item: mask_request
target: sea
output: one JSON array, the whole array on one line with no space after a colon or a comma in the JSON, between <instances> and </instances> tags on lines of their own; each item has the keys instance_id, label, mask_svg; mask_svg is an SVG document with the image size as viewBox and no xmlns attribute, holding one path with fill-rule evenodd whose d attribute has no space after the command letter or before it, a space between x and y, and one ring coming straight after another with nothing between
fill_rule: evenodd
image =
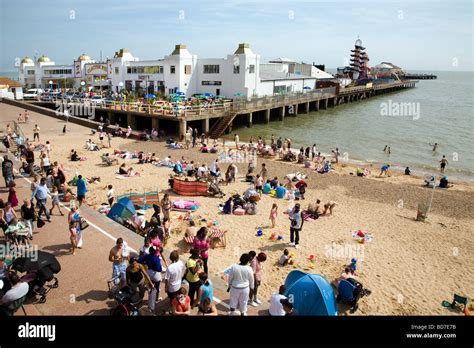
<instances>
[{"instance_id":1,"label":"sea","mask_svg":"<svg viewBox=\"0 0 474 348\"><path fill-rule=\"evenodd\" d=\"M390 164L392 168L402 170L408 166L414 174L423 175L439 173L439 162L444 154L449 161L445 172L449 179L456 179L474 183L474 72L438 72L436 80L420 80L416 87L382 95L320 111L299 114L295 117L285 117L284 121L273 121L268 124L254 124L252 128L234 128L229 139L237 132L242 141L248 141L251 136L270 139L272 135L291 138L293 148L310 146L315 143L321 153L331 153L332 149L337 148L346 161L357 163ZM391 148L390 154L383 151L386 145ZM435 143L439 145L435 152L430 144ZM409 71L413 73L429 73L417 71Z\"/></svg>"},{"instance_id":2,"label":"sea","mask_svg":"<svg viewBox=\"0 0 474 348\"><path fill-rule=\"evenodd\" d=\"M439 173L439 161L444 154L449 162L445 173L450 178L474 183L474 72L450 72L436 71L437 80L422 80L413 88L390 93L316 112L298 114L296 117L287 117L282 121L272 121L267 125L254 123L252 128L243 127L234 129L228 139L232 138L234 133L238 133L241 141L248 141L251 136L256 137L261 136L268 140L272 135L291 138L293 148L310 146L315 143L321 153L331 153L332 149L338 148L344 160L354 163L372 163L376 165L387 163L393 168L401 170L408 166L414 174L423 175ZM16 72L0 72L0 76L7 76L14 79L18 77ZM382 150L386 145L391 148L390 155ZM438 143L437 151L433 151L433 143ZM425 71L408 71L412 73L430 73Z\"/></svg>"}]
</instances>

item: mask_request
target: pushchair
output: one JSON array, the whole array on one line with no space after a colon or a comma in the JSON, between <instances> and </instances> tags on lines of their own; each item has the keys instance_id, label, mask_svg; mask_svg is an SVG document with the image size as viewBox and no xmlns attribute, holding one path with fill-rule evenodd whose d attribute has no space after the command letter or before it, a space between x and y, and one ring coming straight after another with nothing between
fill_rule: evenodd
<instances>
[{"instance_id":1,"label":"pushchair","mask_svg":"<svg viewBox=\"0 0 474 348\"><path fill-rule=\"evenodd\" d=\"M110 316L139 316L139 310L142 300L139 298L138 293L133 293L130 287L126 286L121 289L119 285L120 283L119 278L115 278L108 281L109 295L108 295L110 299L114 299L118 302L116 306L110 310Z\"/></svg>"},{"instance_id":2,"label":"pushchair","mask_svg":"<svg viewBox=\"0 0 474 348\"><path fill-rule=\"evenodd\" d=\"M61 271L61 267L57 259L53 254L42 251L38 251L33 253L26 253L25 256L16 258L13 262L11 267L12 269L22 273L27 273L21 277L22 282L27 282L29 285L29 295L39 296L39 303L45 303L47 296L50 290L59 286L59 282L55 275Z\"/></svg>"},{"instance_id":3,"label":"pushchair","mask_svg":"<svg viewBox=\"0 0 474 348\"><path fill-rule=\"evenodd\" d=\"M25 245L23 246L29 247L30 245L28 237L29 237L29 229L26 227L11 232L6 234L5 236L8 243L12 243L16 246Z\"/></svg>"},{"instance_id":4,"label":"pushchair","mask_svg":"<svg viewBox=\"0 0 474 348\"><path fill-rule=\"evenodd\" d=\"M350 313L354 313L358 308L358 302L360 298L370 295L371 291L367 289L364 289L362 284L353 278L350 278L345 280L341 280L338 286L338 290L337 301L340 302L340 301L345 302L350 305Z\"/></svg>"}]
</instances>

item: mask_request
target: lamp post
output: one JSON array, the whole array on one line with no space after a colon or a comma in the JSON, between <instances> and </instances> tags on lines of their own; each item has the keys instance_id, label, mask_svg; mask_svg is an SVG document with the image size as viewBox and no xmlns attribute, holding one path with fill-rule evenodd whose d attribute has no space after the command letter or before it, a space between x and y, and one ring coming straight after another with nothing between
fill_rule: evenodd
<instances>
[{"instance_id":1,"label":"lamp post","mask_svg":"<svg viewBox=\"0 0 474 348\"><path fill-rule=\"evenodd\" d=\"M52 91L53 81L51 80L49 80L50 90L51 90L50 93L52 93Z\"/></svg>"}]
</instances>

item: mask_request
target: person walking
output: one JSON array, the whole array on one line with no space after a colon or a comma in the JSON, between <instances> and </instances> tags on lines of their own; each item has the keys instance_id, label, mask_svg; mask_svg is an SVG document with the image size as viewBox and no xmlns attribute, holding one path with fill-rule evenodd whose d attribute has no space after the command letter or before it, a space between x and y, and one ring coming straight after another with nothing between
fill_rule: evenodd
<instances>
[{"instance_id":1,"label":"person walking","mask_svg":"<svg viewBox=\"0 0 474 348\"><path fill-rule=\"evenodd\" d=\"M263 263L266 261L267 257L265 253L261 252L256 257L252 259L250 265L253 271L254 277L254 288L250 295L249 302L250 306L256 307L262 303L262 301L258 299L257 294L258 289L261 284L263 272Z\"/></svg>"},{"instance_id":2,"label":"person walking","mask_svg":"<svg viewBox=\"0 0 474 348\"><path fill-rule=\"evenodd\" d=\"M37 204L39 208L37 217L40 218L43 213L44 213L48 222L51 222L49 211L46 205L48 196L50 192L46 184L46 178L42 177L40 181L39 185L37 185L32 193L31 199L36 198Z\"/></svg>"},{"instance_id":3,"label":"person walking","mask_svg":"<svg viewBox=\"0 0 474 348\"><path fill-rule=\"evenodd\" d=\"M447 160L445 155L443 155L441 160L439 161L440 165L440 169L441 173L444 173L447 163L448 165L448 160Z\"/></svg>"},{"instance_id":4,"label":"person walking","mask_svg":"<svg viewBox=\"0 0 474 348\"><path fill-rule=\"evenodd\" d=\"M153 286L150 291L148 299L148 307L150 311L154 313L161 282L161 275L162 269L160 256L156 254L156 249L153 247L149 247L147 255L146 253L138 259L138 262L142 264L146 264L147 270L148 275L152 282Z\"/></svg>"},{"instance_id":5,"label":"person walking","mask_svg":"<svg viewBox=\"0 0 474 348\"><path fill-rule=\"evenodd\" d=\"M170 215L171 205L171 201L168 194L166 194L163 197L162 201L161 199L161 208L163 212L163 217L169 219Z\"/></svg>"},{"instance_id":6,"label":"person walking","mask_svg":"<svg viewBox=\"0 0 474 348\"><path fill-rule=\"evenodd\" d=\"M194 237L193 244L193 248L198 250L200 254L200 258L202 259L203 263L203 268L205 273L208 274L208 251L210 247L210 241L208 237L207 238L208 233L208 229L205 227L201 227L197 232L196 236Z\"/></svg>"},{"instance_id":7,"label":"person walking","mask_svg":"<svg viewBox=\"0 0 474 348\"><path fill-rule=\"evenodd\" d=\"M40 128L36 123L35 126L33 130L33 139L34 137L33 141L37 140L40 141L39 132L40 132Z\"/></svg>"},{"instance_id":8,"label":"person walking","mask_svg":"<svg viewBox=\"0 0 474 348\"><path fill-rule=\"evenodd\" d=\"M247 307L250 291L254 289L254 276L252 268L248 265L251 259L250 255L246 253L241 255L239 264L235 264L230 268L229 273L228 282L230 290L230 302L229 304L230 308L229 315L236 315L235 311L238 307L242 316L247 316Z\"/></svg>"},{"instance_id":9,"label":"person walking","mask_svg":"<svg viewBox=\"0 0 474 348\"><path fill-rule=\"evenodd\" d=\"M2 164L2 174L4 178L5 182L5 187L10 187L10 184L14 181L13 162L9 159L8 155L5 155Z\"/></svg>"},{"instance_id":10,"label":"person walking","mask_svg":"<svg viewBox=\"0 0 474 348\"><path fill-rule=\"evenodd\" d=\"M197 296L199 289L201 285L199 278L199 273L201 273L202 261L199 257L199 251L196 249L191 249L190 253L192 254L186 263L186 274L185 278L189 285L189 296L191 300L191 305L193 308L196 303L197 305Z\"/></svg>"},{"instance_id":11,"label":"person walking","mask_svg":"<svg viewBox=\"0 0 474 348\"><path fill-rule=\"evenodd\" d=\"M290 213L290 222L291 220L290 229L290 241L289 246L295 246L295 248L299 248L299 238L300 240L299 234L302 228L304 219L303 221L302 213L300 210L300 203L296 203L293 209Z\"/></svg>"},{"instance_id":12,"label":"person walking","mask_svg":"<svg viewBox=\"0 0 474 348\"><path fill-rule=\"evenodd\" d=\"M88 192L85 181L81 175L78 176L77 185L77 198L79 202L79 206L81 206L86 196L87 191Z\"/></svg>"},{"instance_id":13,"label":"person walking","mask_svg":"<svg viewBox=\"0 0 474 348\"><path fill-rule=\"evenodd\" d=\"M169 259L170 257L171 264L167 267L165 275L165 290L170 301L174 299L178 293L181 287L182 278L185 274L186 270L184 263L179 259L179 254L177 250L175 250L170 253Z\"/></svg>"},{"instance_id":14,"label":"person walking","mask_svg":"<svg viewBox=\"0 0 474 348\"><path fill-rule=\"evenodd\" d=\"M117 283L115 284L120 284L120 287L124 287L126 283L126 271L129 258L128 248L125 244L123 238L118 238L114 247L110 250L109 255L109 261L112 262L112 279Z\"/></svg>"},{"instance_id":15,"label":"person walking","mask_svg":"<svg viewBox=\"0 0 474 348\"><path fill-rule=\"evenodd\" d=\"M20 209L21 211L21 216L23 221L25 225L29 230L28 238L31 240L33 236L33 221L35 218L35 211L33 205L32 205L30 200L26 199L23 202L23 204Z\"/></svg>"}]
</instances>

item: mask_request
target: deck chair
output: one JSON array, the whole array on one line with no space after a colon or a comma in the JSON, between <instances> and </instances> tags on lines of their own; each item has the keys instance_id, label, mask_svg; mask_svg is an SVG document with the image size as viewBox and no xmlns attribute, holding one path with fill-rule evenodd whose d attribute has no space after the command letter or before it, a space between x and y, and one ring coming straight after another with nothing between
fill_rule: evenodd
<instances>
[{"instance_id":1,"label":"deck chair","mask_svg":"<svg viewBox=\"0 0 474 348\"><path fill-rule=\"evenodd\" d=\"M183 240L188 246L192 247L194 239L194 237L190 236L185 236L184 235Z\"/></svg>"},{"instance_id":2,"label":"deck chair","mask_svg":"<svg viewBox=\"0 0 474 348\"><path fill-rule=\"evenodd\" d=\"M105 165L110 166L114 164L118 164L118 160L117 159L113 159L108 156L103 155L101 156L102 164L107 164Z\"/></svg>"},{"instance_id":3,"label":"deck chair","mask_svg":"<svg viewBox=\"0 0 474 348\"><path fill-rule=\"evenodd\" d=\"M226 235L227 231L219 229L220 228L213 227L212 229L211 227L211 232L209 237L211 241L212 248L218 248L220 247L225 248L226 246Z\"/></svg>"}]
</instances>

